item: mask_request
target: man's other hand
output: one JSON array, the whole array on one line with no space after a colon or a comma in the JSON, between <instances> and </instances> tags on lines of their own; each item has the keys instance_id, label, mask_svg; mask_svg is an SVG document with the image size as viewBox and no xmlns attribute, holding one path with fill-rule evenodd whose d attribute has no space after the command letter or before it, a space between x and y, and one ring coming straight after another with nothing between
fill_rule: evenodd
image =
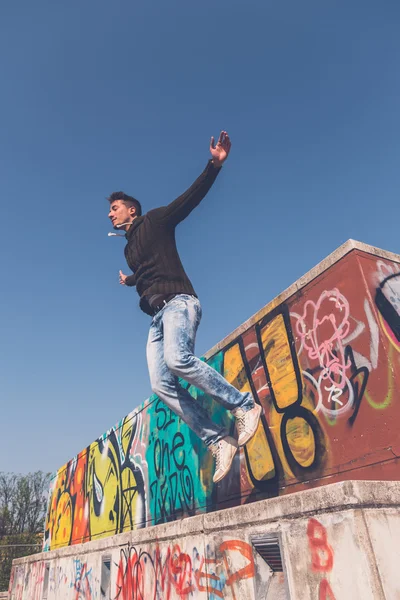
<instances>
[{"instance_id":1,"label":"man's other hand","mask_svg":"<svg viewBox=\"0 0 400 600\"><path fill-rule=\"evenodd\" d=\"M122 271L120 269L119 274L119 283L122 285L126 285L126 283L127 275L124 275Z\"/></svg>"},{"instance_id":2,"label":"man's other hand","mask_svg":"<svg viewBox=\"0 0 400 600\"><path fill-rule=\"evenodd\" d=\"M220 167L227 158L229 154L231 146L231 142L228 133L225 131L221 131L217 144L215 145L214 137L211 137L210 150L213 158L213 162L216 167Z\"/></svg>"}]
</instances>

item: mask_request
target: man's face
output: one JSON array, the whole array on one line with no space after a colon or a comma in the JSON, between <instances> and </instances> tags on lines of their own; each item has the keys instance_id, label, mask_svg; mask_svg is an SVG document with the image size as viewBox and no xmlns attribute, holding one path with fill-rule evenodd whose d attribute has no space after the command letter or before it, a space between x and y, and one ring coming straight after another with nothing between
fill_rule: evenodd
<instances>
[{"instance_id":1,"label":"man's face","mask_svg":"<svg viewBox=\"0 0 400 600\"><path fill-rule=\"evenodd\" d=\"M123 200L114 200L110 205L110 210L108 216L111 221L113 225L114 229L119 229L118 226L124 223L131 223L133 219L135 211L134 207L129 207L125 204Z\"/></svg>"}]
</instances>

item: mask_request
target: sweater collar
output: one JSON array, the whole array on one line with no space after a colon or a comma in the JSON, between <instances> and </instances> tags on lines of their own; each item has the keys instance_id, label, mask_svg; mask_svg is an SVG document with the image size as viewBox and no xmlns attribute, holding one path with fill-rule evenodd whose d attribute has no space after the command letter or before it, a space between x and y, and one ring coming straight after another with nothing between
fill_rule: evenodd
<instances>
[{"instance_id":1,"label":"sweater collar","mask_svg":"<svg viewBox=\"0 0 400 600\"><path fill-rule=\"evenodd\" d=\"M143 216L140 216L135 219L129 229L127 233L126 231L125 238L128 239L129 239L134 231L138 228L143 221Z\"/></svg>"}]
</instances>

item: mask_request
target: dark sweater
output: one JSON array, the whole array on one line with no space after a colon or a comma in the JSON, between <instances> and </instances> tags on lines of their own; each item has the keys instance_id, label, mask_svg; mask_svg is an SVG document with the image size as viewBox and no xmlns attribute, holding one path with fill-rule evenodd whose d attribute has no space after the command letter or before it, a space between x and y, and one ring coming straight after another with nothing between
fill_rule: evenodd
<instances>
[{"instance_id":1,"label":"dark sweater","mask_svg":"<svg viewBox=\"0 0 400 600\"><path fill-rule=\"evenodd\" d=\"M188 190L168 205L150 211L146 214L135 219L126 234L127 244L124 251L128 266L135 274L126 278L126 285L135 286L140 297L140 307L147 314L153 314L146 298L154 295L185 294L196 295L192 285L184 270L177 250L175 238L175 228L200 202L208 192L215 180L220 170L210 160L203 172Z\"/></svg>"}]
</instances>

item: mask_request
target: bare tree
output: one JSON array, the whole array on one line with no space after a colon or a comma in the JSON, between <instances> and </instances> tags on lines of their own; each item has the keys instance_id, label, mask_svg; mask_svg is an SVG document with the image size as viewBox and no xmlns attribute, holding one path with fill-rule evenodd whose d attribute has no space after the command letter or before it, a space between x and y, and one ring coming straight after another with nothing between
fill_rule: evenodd
<instances>
[{"instance_id":1,"label":"bare tree","mask_svg":"<svg viewBox=\"0 0 400 600\"><path fill-rule=\"evenodd\" d=\"M14 501L16 486L16 479L15 475L7 473L0 473L0 538L10 533L13 527L14 517L13 513L15 509Z\"/></svg>"},{"instance_id":2,"label":"bare tree","mask_svg":"<svg viewBox=\"0 0 400 600\"><path fill-rule=\"evenodd\" d=\"M0 473L0 591L7 589L13 559L40 551L46 511L47 497L50 475L37 470L37 472L21 475L9 473Z\"/></svg>"}]
</instances>

